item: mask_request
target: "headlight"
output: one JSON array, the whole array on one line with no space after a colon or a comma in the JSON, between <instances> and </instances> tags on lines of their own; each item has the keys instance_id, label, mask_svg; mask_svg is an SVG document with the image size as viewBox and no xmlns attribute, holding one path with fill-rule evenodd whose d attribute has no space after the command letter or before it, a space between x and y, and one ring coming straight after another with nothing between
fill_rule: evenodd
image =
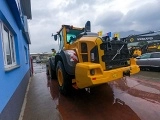
<instances>
[{"instance_id":1,"label":"headlight","mask_svg":"<svg viewBox=\"0 0 160 120\"><path fill-rule=\"evenodd\" d=\"M95 75L95 69L91 69L90 72L91 75Z\"/></svg>"}]
</instances>

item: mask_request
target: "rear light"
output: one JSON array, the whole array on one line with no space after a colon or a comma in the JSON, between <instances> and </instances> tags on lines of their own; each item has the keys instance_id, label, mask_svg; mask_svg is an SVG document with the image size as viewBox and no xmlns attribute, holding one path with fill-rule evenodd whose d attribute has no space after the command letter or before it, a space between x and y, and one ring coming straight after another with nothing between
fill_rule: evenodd
<instances>
[{"instance_id":1,"label":"rear light","mask_svg":"<svg viewBox=\"0 0 160 120\"><path fill-rule=\"evenodd\" d=\"M92 80L96 80L96 78L92 78Z\"/></svg>"}]
</instances>

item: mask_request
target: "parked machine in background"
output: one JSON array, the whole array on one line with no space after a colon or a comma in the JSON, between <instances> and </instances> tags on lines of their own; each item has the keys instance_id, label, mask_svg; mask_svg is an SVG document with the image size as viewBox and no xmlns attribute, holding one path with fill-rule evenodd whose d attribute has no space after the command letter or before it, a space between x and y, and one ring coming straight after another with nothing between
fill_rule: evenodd
<instances>
[{"instance_id":1,"label":"parked machine in background","mask_svg":"<svg viewBox=\"0 0 160 120\"><path fill-rule=\"evenodd\" d=\"M124 77L125 76L130 76L130 75L138 73L140 71L139 67L136 63L135 59L131 58L130 57L129 51L127 47L127 43L123 41L114 40L110 41L106 39L103 39L96 33L91 32L91 30L90 21L88 21L85 26L84 28L79 28L69 25L62 25L62 26L58 32L54 35L54 39L59 41L59 51L55 56L55 57L50 58L48 62L49 62L47 69L47 70L49 74L52 78L57 78L58 80L59 85L60 89L60 92L66 95L71 93L72 88L80 89L87 88L98 85L106 83L110 81L116 80Z\"/></svg>"},{"instance_id":2,"label":"parked machine in background","mask_svg":"<svg viewBox=\"0 0 160 120\"><path fill-rule=\"evenodd\" d=\"M131 57L136 57L141 55L142 54L152 52L160 52L160 35L158 34L156 35L153 33L157 33L160 32L160 30L158 31L153 31L141 34L135 35L131 35L127 37L120 39L126 41L128 43L128 47L130 52ZM154 34L155 35L146 35L148 34Z\"/></svg>"}]
</instances>

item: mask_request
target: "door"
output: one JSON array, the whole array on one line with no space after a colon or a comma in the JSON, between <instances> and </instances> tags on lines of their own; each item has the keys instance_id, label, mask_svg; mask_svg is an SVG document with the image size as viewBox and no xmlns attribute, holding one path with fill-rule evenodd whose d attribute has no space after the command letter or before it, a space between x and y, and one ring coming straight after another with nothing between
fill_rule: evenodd
<instances>
[{"instance_id":1,"label":"door","mask_svg":"<svg viewBox=\"0 0 160 120\"><path fill-rule=\"evenodd\" d=\"M152 53L150 59L149 58L149 62L151 66L152 67L160 67L160 53Z\"/></svg>"},{"instance_id":2,"label":"door","mask_svg":"<svg viewBox=\"0 0 160 120\"><path fill-rule=\"evenodd\" d=\"M147 53L142 55L137 59L137 64L142 67L150 67L150 59L151 53Z\"/></svg>"}]
</instances>

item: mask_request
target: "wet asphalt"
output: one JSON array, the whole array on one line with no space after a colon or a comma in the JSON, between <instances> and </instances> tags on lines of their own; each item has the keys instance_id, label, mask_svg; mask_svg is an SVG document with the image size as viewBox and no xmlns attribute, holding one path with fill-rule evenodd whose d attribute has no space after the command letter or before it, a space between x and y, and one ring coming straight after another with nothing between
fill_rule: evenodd
<instances>
[{"instance_id":1,"label":"wet asphalt","mask_svg":"<svg viewBox=\"0 0 160 120\"><path fill-rule=\"evenodd\" d=\"M142 71L138 74L111 82L107 84L101 85L90 89L90 91L84 90L78 90L74 92L71 96L64 96L59 93L58 84L57 80L51 80L46 74L46 69L44 64L34 64L34 74L31 81L29 90L28 94L26 107L24 113L23 120L83 120L160 120L160 72L154 71Z\"/></svg>"}]
</instances>

